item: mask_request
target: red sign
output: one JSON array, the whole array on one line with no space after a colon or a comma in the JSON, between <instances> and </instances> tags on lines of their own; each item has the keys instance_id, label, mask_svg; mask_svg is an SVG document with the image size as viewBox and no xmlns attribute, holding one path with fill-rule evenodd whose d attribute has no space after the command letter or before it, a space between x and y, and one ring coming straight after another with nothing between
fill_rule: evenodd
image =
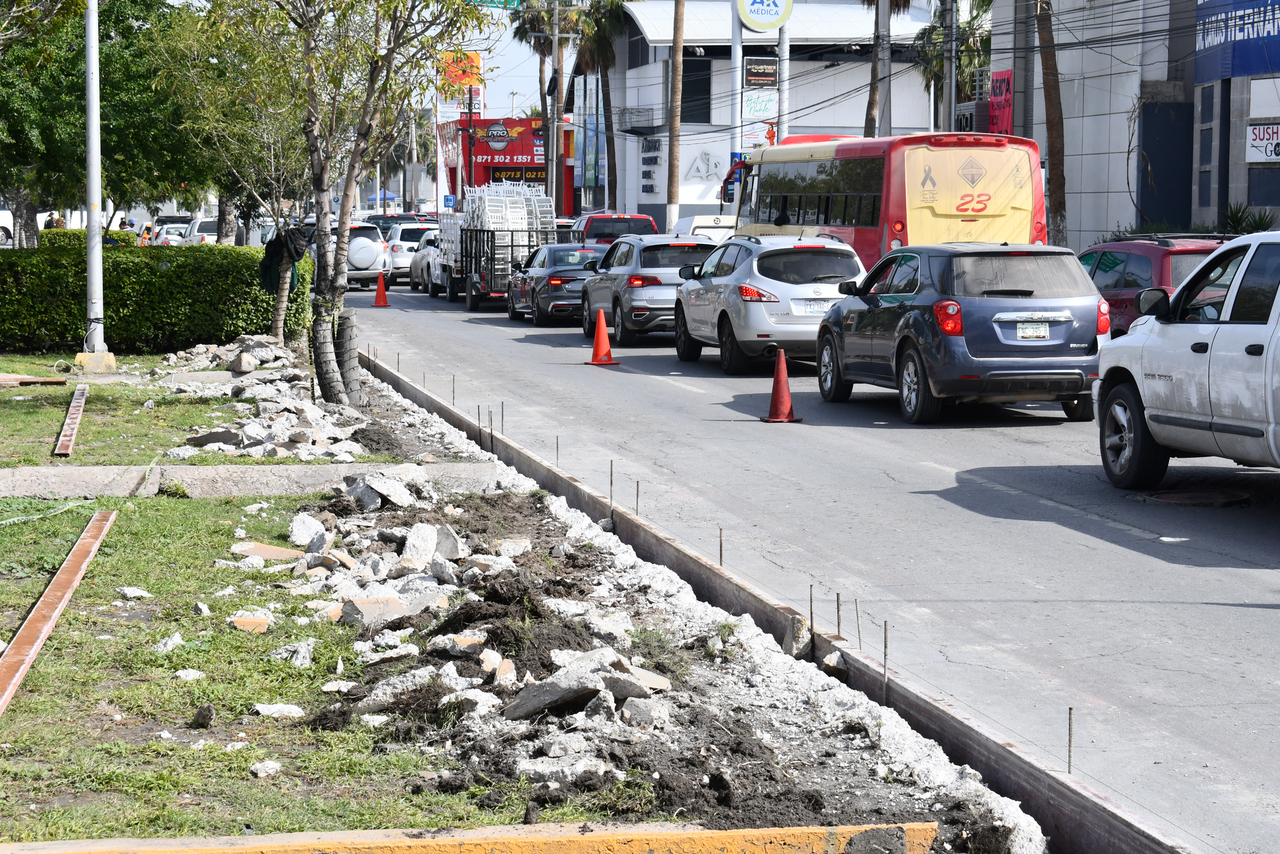
<instances>
[{"instance_id":1,"label":"red sign","mask_svg":"<svg viewBox=\"0 0 1280 854\"><path fill-rule=\"evenodd\" d=\"M990 82L989 119L988 128L989 133L1012 135L1013 131L1013 70L992 72Z\"/></svg>"}]
</instances>

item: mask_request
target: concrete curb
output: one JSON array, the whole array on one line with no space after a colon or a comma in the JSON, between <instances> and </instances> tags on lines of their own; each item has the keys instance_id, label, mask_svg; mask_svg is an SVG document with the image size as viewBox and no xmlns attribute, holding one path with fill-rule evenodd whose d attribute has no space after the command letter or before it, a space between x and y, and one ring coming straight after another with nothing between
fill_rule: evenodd
<instances>
[{"instance_id":1,"label":"concrete curb","mask_svg":"<svg viewBox=\"0 0 1280 854\"><path fill-rule=\"evenodd\" d=\"M938 830L933 822L915 824L708 831L695 826L664 824L620 825L553 824L454 831L406 830L279 834L212 838L82 840L0 845L0 854L217 854L224 851L240 854L437 854L725 854L786 851L790 854L831 854L835 852L893 852L897 854L927 854ZM857 837L870 833L865 842Z\"/></svg>"},{"instance_id":2,"label":"concrete curb","mask_svg":"<svg viewBox=\"0 0 1280 854\"><path fill-rule=\"evenodd\" d=\"M920 684L889 667L890 689L886 703L920 734L937 742L955 764L966 764L980 772L990 789L1015 801L1042 826L1053 854L1183 854L1196 849L1150 826L1102 794L1050 766L980 722L964 714ZM812 634L805 618L794 609L776 601L617 504L612 509L615 533L645 560L667 566L691 586L701 599L734 614L749 614L761 629L771 634L790 655L808 652L811 640L817 661L839 651L847 684L874 699L882 698L883 667L836 635ZM503 435L495 434L381 362L359 353L360 364L408 400L437 415L516 470L596 520L611 515L608 499Z\"/></svg>"},{"instance_id":3,"label":"concrete curb","mask_svg":"<svg viewBox=\"0 0 1280 854\"><path fill-rule=\"evenodd\" d=\"M191 498L211 498L247 495L303 495L326 490L346 476L388 472L408 464L414 468L416 476L448 491L477 491L495 485L498 472L493 463L442 462L418 464L362 463L307 465L238 465L229 462L224 465L157 465L148 472L148 466L44 466L0 468L0 497L28 497L50 499L91 497L153 497L162 483L179 481Z\"/></svg>"}]
</instances>

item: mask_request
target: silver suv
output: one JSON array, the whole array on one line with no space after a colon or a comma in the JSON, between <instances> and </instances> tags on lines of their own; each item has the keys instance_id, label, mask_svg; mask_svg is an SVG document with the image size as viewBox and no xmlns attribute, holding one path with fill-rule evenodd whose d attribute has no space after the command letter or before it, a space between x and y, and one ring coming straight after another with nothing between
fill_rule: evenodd
<instances>
[{"instance_id":1,"label":"silver suv","mask_svg":"<svg viewBox=\"0 0 1280 854\"><path fill-rule=\"evenodd\" d=\"M598 309L604 309L612 327L615 343L619 346L633 345L640 334L655 331L672 331L674 327L674 309L677 289L684 279L678 273L684 266L700 264L716 247L716 241L701 236L635 235L617 239L600 260L586 262L585 269L594 275L587 279L582 291L582 324L584 335L590 339L594 335Z\"/></svg>"},{"instance_id":2,"label":"silver suv","mask_svg":"<svg viewBox=\"0 0 1280 854\"><path fill-rule=\"evenodd\" d=\"M380 273L390 274L390 260L389 247L376 226L365 222L351 222L347 256L347 279L349 284L359 283L366 290L376 283ZM330 232L330 242L328 251L332 252L336 244L337 227L333 225ZM313 229L311 236L311 244L308 251L314 261L316 257L316 236Z\"/></svg>"},{"instance_id":3,"label":"silver suv","mask_svg":"<svg viewBox=\"0 0 1280 854\"><path fill-rule=\"evenodd\" d=\"M746 373L754 359L773 357L780 348L790 356L815 357L819 326L828 309L842 298L840 283L861 280L866 271L855 251L838 237L754 236L737 234L723 243L698 266L687 266L678 272L685 281L678 290L675 311L676 349L680 361L698 361L704 345L719 346L722 370L731 375Z\"/></svg>"}]
</instances>

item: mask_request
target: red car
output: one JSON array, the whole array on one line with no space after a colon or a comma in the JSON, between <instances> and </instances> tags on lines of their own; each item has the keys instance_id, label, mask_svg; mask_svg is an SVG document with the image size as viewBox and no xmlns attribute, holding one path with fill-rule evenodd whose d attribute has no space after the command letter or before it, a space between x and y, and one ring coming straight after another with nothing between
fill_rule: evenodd
<instances>
[{"instance_id":1,"label":"red car","mask_svg":"<svg viewBox=\"0 0 1280 854\"><path fill-rule=\"evenodd\" d=\"M1199 234L1153 234L1130 236L1117 241L1094 245L1079 255L1079 260L1110 307L1112 337L1124 335L1137 314L1134 308L1134 296L1142 289L1156 287L1162 288L1171 294L1204 259L1235 235Z\"/></svg>"},{"instance_id":2,"label":"red car","mask_svg":"<svg viewBox=\"0 0 1280 854\"><path fill-rule=\"evenodd\" d=\"M574 230L583 232L582 240L589 243L610 244L616 239L625 235L651 235L659 233L653 218L647 215L631 214L590 214L579 218L573 226Z\"/></svg>"}]
</instances>

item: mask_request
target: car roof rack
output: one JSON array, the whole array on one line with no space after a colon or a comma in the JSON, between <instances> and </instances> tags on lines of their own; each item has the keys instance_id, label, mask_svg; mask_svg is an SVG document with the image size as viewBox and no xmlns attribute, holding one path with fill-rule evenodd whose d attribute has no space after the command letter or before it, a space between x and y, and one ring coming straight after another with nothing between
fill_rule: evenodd
<instances>
[{"instance_id":1,"label":"car roof rack","mask_svg":"<svg viewBox=\"0 0 1280 854\"><path fill-rule=\"evenodd\" d=\"M827 238L847 245L847 241L846 241L837 235L829 233L820 233L815 236L817 238Z\"/></svg>"},{"instance_id":2,"label":"car roof rack","mask_svg":"<svg viewBox=\"0 0 1280 854\"><path fill-rule=\"evenodd\" d=\"M1222 243L1236 238L1241 235L1226 233L1161 233L1125 235L1109 242L1124 242L1151 241L1162 247L1171 247L1173 240L1182 239L1194 239L1210 241L1215 241Z\"/></svg>"},{"instance_id":3,"label":"car roof rack","mask_svg":"<svg viewBox=\"0 0 1280 854\"><path fill-rule=\"evenodd\" d=\"M731 235L729 239L743 239L754 243L757 245L762 245L762 241L756 236L743 233L736 233Z\"/></svg>"}]
</instances>

